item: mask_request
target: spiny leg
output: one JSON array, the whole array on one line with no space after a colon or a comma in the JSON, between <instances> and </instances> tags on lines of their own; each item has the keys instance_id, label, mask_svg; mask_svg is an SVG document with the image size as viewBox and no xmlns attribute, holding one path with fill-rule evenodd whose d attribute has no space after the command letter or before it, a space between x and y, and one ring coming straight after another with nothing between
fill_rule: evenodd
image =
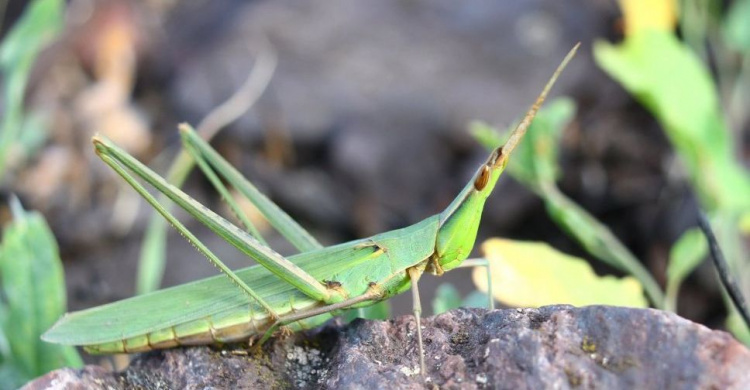
<instances>
[{"instance_id":1,"label":"spiny leg","mask_svg":"<svg viewBox=\"0 0 750 390\"><path fill-rule=\"evenodd\" d=\"M190 142L183 142L186 151L196 162L199 167L228 205L235 215L245 227L249 233L253 235L261 244L268 246L268 244L252 222L247 217L233 198L224 184L198 150Z\"/></svg>"},{"instance_id":2,"label":"spiny leg","mask_svg":"<svg viewBox=\"0 0 750 390\"><path fill-rule=\"evenodd\" d=\"M124 170L129 170L167 196L195 218L242 252L255 260L278 277L314 300L328 302L337 298L336 293L328 289L324 285L298 266L268 247L263 245L250 235L214 212L204 206L178 188L168 183L161 177L127 153L103 137L95 137L94 142L97 153L104 158L119 165L121 174L131 175ZM155 200L153 204L159 204Z\"/></svg>"},{"instance_id":3,"label":"spiny leg","mask_svg":"<svg viewBox=\"0 0 750 390\"><path fill-rule=\"evenodd\" d=\"M278 314L257 294L216 256L193 234L153 196L132 176L115 160L111 158L108 154L99 152L99 157L122 177L158 212L196 248L201 253L215 266L222 272L237 286L250 297L261 305L269 314L273 318L279 318Z\"/></svg>"},{"instance_id":4,"label":"spiny leg","mask_svg":"<svg viewBox=\"0 0 750 390\"><path fill-rule=\"evenodd\" d=\"M424 356L423 342L421 328L421 313L422 311L420 298L418 288L418 281L424 270L416 267L407 268L407 272L411 281L411 285L413 298L413 311L416 321L417 335L419 351L420 372L423 376L426 374Z\"/></svg>"},{"instance_id":5,"label":"spiny leg","mask_svg":"<svg viewBox=\"0 0 750 390\"><path fill-rule=\"evenodd\" d=\"M312 251L324 247L285 212L264 195L235 168L230 164L193 130L189 125L184 124L179 127L184 145L188 145L203 156L207 162L237 190L252 202L274 228L278 231L301 252Z\"/></svg>"},{"instance_id":6,"label":"spiny leg","mask_svg":"<svg viewBox=\"0 0 750 390\"><path fill-rule=\"evenodd\" d=\"M487 280L488 310L495 310L495 302L493 292L493 285L491 275L491 263L488 259L484 258L477 258L473 259L467 259L460 265L456 268L473 267L486 267L487 272Z\"/></svg>"}]
</instances>

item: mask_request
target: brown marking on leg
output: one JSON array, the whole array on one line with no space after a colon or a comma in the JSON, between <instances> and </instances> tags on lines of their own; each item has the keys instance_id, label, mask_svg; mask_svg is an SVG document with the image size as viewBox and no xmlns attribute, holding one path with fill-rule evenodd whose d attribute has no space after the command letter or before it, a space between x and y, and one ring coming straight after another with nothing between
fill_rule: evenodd
<instances>
[{"instance_id":1,"label":"brown marking on leg","mask_svg":"<svg viewBox=\"0 0 750 390\"><path fill-rule=\"evenodd\" d=\"M334 289L339 288L343 285L340 282L332 280L323 280L323 281L328 289Z\"/></svg>"},{"instance_id":2,"label":"brown marking on leg","mask_svg":"<svg viewBox=\"0 0 750 390\"><path fill-rule=\"evenodd\" d=\"M346 290L340 282L333 280L322 280L323 284L325 285L327 289L332 291L336 293L345 299L347 299L349 295L348 291Z\"/></svg>"}]
</instances>

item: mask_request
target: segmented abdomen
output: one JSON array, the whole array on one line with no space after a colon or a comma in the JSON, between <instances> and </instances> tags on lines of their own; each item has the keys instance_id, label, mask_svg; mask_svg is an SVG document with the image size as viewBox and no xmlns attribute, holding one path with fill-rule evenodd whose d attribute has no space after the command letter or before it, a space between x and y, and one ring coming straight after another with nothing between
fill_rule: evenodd
<instances>
[{"instance_id":1,"label":"segmented abdomen","mask_svg":"<svg viewBox=\"0 0 750 390\"><path fill-rule=\"evenodd\" d=\"M233 315L227 316L218 323L215 319L207 318L173 326L146 334L108 343L88 345L83 347L88 353L95 354L131 353L184 346L218 344L244 341L254 337L261 337L274 323L267 314L252 316L248 313L244 315ZM285 325L293 331L312 328L320 325L332 317L329 313ZM295 311L303 308L295 307Z\"/></svg>"}]
</instances>

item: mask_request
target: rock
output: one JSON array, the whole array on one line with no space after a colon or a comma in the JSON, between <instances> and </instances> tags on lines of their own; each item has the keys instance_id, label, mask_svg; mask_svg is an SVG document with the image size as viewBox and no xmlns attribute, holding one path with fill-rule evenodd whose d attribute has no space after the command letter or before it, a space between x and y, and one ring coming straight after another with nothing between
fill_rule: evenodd
<instances>
[{"instance_id":1,"label":"rock","mask_svg":"<svg viewBox=\"0 0 750 390\"><path fill-rule=\"evenodd\" d=\"M550 306L537 309L509 309L489 311L481 309L458 309L423 320L427 374L424 379L418 375L418 360L413 317L403 316L386 322L357 320L348 325L333 322L321 328L269 343L260 354L235 346L231 348L199 347L150 352L136 357L124 372L107 374L101 367L89 366L79 371L64 369L50 373L27 385L24 389L135 388L330 388L334 389L405 388L477 389L490 388L527 389L555 388L658 389L742 389L750 384L750 351L725 332L711 330L670 313L656 310L598 306L578 308L567 306Z\"/></svg>"}]
</instances>

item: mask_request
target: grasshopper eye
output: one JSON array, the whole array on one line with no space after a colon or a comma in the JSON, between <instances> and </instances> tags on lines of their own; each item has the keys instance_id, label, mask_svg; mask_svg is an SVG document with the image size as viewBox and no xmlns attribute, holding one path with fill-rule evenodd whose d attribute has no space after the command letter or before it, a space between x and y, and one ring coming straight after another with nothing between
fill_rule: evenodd
<instances>
[{"instance_id":1,"label":"grasshopper eye","mask_svg":"<svg viewBox=\"0 0 750 390\"><path fill-rule=\"evenodd\" d=\"M489 182L490 174L490 170L488 166L484 165L474 183L474 186L477 191L479 191L483 190L488 183Z\"/></svg>"}]
</instances>

